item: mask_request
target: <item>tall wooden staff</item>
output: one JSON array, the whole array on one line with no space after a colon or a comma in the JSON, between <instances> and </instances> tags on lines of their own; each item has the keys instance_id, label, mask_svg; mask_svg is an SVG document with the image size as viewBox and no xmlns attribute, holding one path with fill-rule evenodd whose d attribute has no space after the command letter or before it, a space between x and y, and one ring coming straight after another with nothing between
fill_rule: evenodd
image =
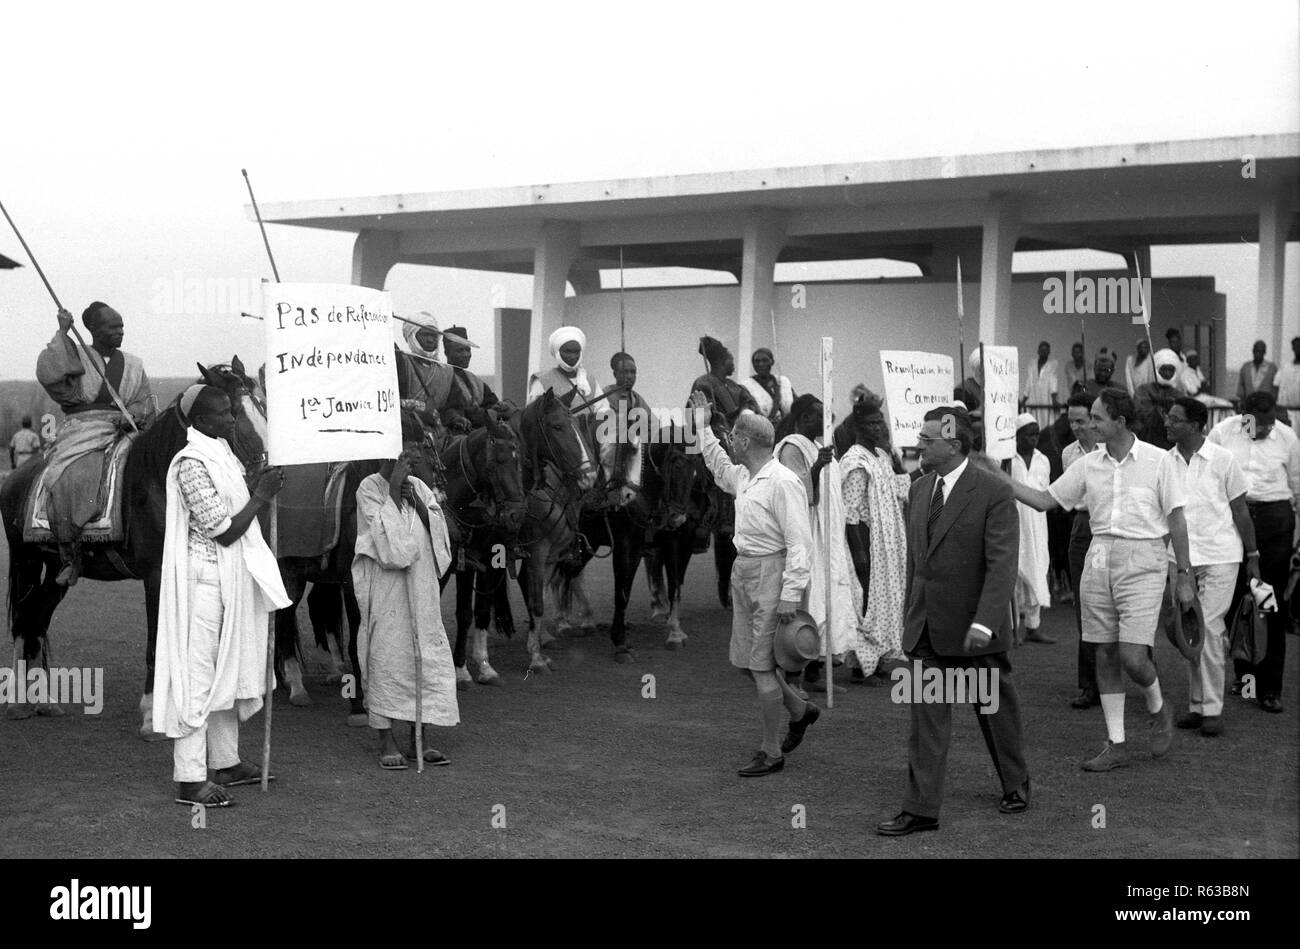
<instances>
[{"instance_id":1,"label":"tall wooden staff","mask_svg":"<svg viewBox=\"0 0 1300 949\"><path fill-rule=\"evenodd\" d=\"M113 402L127 420L133 432L138 432L138 428L133 417L127 409L116 389L108 379L105 370L101 369L98 359L90 352L74 323L70 328L73 337L83 356L83 362L88 364L102 380ZM11 216L0 201L0 211L8 222L59 310L65 309Z\"/></svg>"},{"instance_id":2,"label":"tall wooden staff","mask_svg":"<svg viewBox=\"0 0 1300 949\"><path fill-rule=\"evenodd\" d=\"M266 658L265 689L265 714L262 762L261 790L266 793L269 788L273 702L275 683L274 671L276 611L269 613ZM246 169L241 169L248 191L276 282L281 282L260 213ZM278 496L272 496L269 506L269 546L273 556L278 556Z\"/></svg>"},{"instance_id":3,"label":"tall wooden staff","mask_svg":"<svg viewBox=\"0 0 1300 949\"><path fill-rule=\"evenodd\" d=\"M834 541L834 532L837 528L842 531L843 527L832 523L830 502L832 487L831 469L828 464L823 470L822 504L819 514L824 524L823 535L826 545L825 593L825 652L826 700L827 708L832 708L834 699L832 641L832 577ZM822 337L820 354L823 404L823 446L831 446L833 442L832 404L833 337Z\"/></svg>"},{"instance_id":4,"label":"tall wooden staff","mask_svg":"<svg viewBox=\"0 0 1300 949\"><path fill-rule=\"evenodd\" d=\"M1149 358L1153 358L1155 352L1150 332L1151 316L1149 310L1149 302L1144 291L1142 273L1140 267L1140 258L1135 250L1134 255L1134 264L1138 279L1138 294L1141 301L1143 322L1149 349Z\"/></svg>"},{"instance_id":5,"label":"tall wooden staff","mask_svg":"<svg viewBox=\"0 0 1300 949\"><path fill-rule=\"evenodd\" d=\"M960 257L958 255L956 272L957 288L957 315L959 327L959 350L958 383L964 391L964 384L966 369L964 350L964 308L962 274Z\"/></svg>"}]
</instances>

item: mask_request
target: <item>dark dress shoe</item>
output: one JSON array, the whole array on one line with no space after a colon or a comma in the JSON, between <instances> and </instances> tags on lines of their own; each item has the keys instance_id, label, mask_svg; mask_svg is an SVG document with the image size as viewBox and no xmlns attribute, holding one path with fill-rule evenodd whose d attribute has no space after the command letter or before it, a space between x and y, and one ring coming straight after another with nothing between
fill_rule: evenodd
<instances>
[{"instance_id":1,"label":"dark dress shoe","mask_svg":"<svg viewBox=\"0 0 1300 949\"><path fill-rule=\"evenodd\" d=\"M803 740L807 728L816 722L820 715L819 707L808 701L803 716L797 721L790 721L788 731L781 745L782 754L788 754L798 747Z\"/></svg>"},{"instance_id":2,"label":"dark dress shoe","mask_svg":"<svg viewBox=\"0 0 1300 949\"><path fill-rule=\"evenodd\" d=\"M877 835L888 836L905 836L915 832L936 830L940 827L937 818L929 818L916 815L903 811L895 818L889 821L878 824L876 828Z\"/></svg>"},{"instance_id":3,"label":"dark dress shoe","mask_svg":"<svg viewBox=\"0 0 1300 949\"><path fill-rule=\"evenodd\" d=\"M1267 712L1274 713L1279 713L1283 712L1283 706L1279 696L1271 695L1260 698L1259 703L1261 708Z\"/></svg>"},{"instance_id":4,"label":"dark dress shoe","mask_svg":"<svg viewBox=\"0 0 1300 949\"><path fill-rule=\"evenodd\" d=\"M1086 689L1081 691L1071 703L1072 708L1083 710L1088 709L1100 703L1099 702L1097 693L1091 690Z\"/></svg>"},{"instance_id":5,"label":"dark dress shoe","mask_svg":"<svg viewBox=\"0 0 1300 949\"><path fill-rule=\"evenodd\" d=\"M1197 712L1186 712L1178 715L1175 721L1175 726L1180 729L1188 730L1201 728L1204 720L1202 714Z\"/></svg>"},{"instance_id":6,"label":"dark dress shoe","mask_svg":"<svg viewBox=\"0 0 1300 949\"><path fill-rule=\"evenodd\" d=\"M784 766L784 757L771 758L760 750L749 764L738 771L739 775L745 777L763 776L783 770Z\"/></svg>"},{"instance_id":7,"label":"dark dress shoe","mask_svg":"<svg viewBox=\"0 0 1300 949\"><path fill-rule=\"evenodd\" d=\"M1025 636L1025 641L1028 642L1043 644L1055 644L1057 640L1042 633L1037 629L1027 630Z\"/></svg>"},{"instance_id":8,"label":"dark dress shoe","mask_svg":"<svg viewBox=\"0 0 1300 949\"><path fill-rule=\"evenodd\" d=\"M1024 812L1029 807L1030 791L1030 783L1027 778L1024 787L1003 795L998 806L999 813L1007 814L1015 814Z\"/></svg>"}]
</instances>

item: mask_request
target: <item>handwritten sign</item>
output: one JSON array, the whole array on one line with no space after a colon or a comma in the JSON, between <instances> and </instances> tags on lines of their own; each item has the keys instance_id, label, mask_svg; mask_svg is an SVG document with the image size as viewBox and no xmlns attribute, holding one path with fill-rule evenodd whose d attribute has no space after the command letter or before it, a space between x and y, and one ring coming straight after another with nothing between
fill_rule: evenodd
<instances>
[{"instance_id":1,"label":"handwritten sign","mask_svg":"<svg viewBox=\"0 0 1300 949\"><path fill-rule=\"evenodd\" d=\"M401 432L393 342L390 293L361 287L330 284L276 283L263 286L263 314L267 335L266 386L268 416L268 454L271 465L285 465L397 457L401 449Z\"/></svg>"},{"instance_id":2,"label":"handwritten sign","mask_svg":"<svg viewBox=\"0 0 1300 949\"><path fill-rule=\"evenodd\" d=\"M897 448L915 447L923 424L925 413L933 408L954 404L953 358L948 355L915 351L881 351L880 355L884 384L884 391L891 429L892 443Z\"/></svg>"},{"instance_id":3,"label":"handwritten sign","mask_svg":"<svg viewBox=\"0 0 1300 949\"><path fill-rule=\"evenodd\" d=\"M982 349L983 357L984 394L983 415L986 454L993 460L1000 461L1014 457L1019 384L1018 369L1018 351L1016 347L984 345Z\"/></svg>"}]
</instances>

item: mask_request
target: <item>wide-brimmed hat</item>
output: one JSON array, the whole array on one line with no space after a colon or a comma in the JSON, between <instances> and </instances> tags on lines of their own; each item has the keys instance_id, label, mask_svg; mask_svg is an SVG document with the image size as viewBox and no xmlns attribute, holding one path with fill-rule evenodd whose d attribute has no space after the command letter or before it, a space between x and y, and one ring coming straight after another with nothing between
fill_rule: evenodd
<instances>
[{"instance_id":1,"label":"wide-brimmed hat","mask_svg":"<svg viewBox=\"0 0 1300 949\"><path fill-rule=\"evenodd\" d=\"M1205 623L1203 611L1199 598L1194 598L1191 604L1184 608L1176 608L1172 591L1167 584L1162 605L1160 621L1169 640L1188 661L1197 662L1204 645L1205 631Z\"/></svg>"},{"instance_id":2,"label":"wide-brimmed hat","mask_svg":"<svg viewBox=\"0 0 1300 949\"><path fill-rule=\"evenodd\" d=\"M777 665L784 671L793 673L802 671L805 666L820 655L820 636L817 625L812 616L806 610L796 610L793 620L778 624L774 638L774 655Z\"/></svg>"}]
</instances>

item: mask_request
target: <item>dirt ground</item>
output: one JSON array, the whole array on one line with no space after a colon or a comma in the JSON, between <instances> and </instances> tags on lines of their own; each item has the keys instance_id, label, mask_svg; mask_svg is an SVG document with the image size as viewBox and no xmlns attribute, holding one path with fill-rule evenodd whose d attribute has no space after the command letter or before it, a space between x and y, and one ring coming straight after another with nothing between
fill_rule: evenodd
<instances>
[{"instance_id":1,"label":"dirt ground","mask_svg":"<svg viewBox=\"0 0 1300 949\"><path fill-rule=\"evenodd\" d=\"M0 722L0 857L378 857L395 856L604 857L1293 857L1298 853L1296 638L1290 638L1284 715L1271 715L1229 696L1221 739L1179 732L1169 756L1154 761L1145 754L1145 708L1130 687L1127 718L1138 760L1126 771L1087 775L1077 763L1100 748L1105 736L1100 710L1072 711L1075 645L1069 607L1048 611L1044 629L1060 642L1022 647L1013 655L1033 782L1033 805L1023 816L998 815L998 785L971 712L956 715L941 832L891 840L875 836L873 826L898 812L906 766L907 707L892 703L889 688L849 686L778 775L749 781L735 775L759 742L752 687L726 662L729 616L715 601L711 556L696 560L688 577L683 621L691 643L679 653L664 650L661 622L652 621L641 577L629 612L638 661L617 666L604 635L560 640L553 649L556 673L526 678L523 642L492 640L494 661L506 682L460 694L461 726L440 732L437 744L453 761L452 767L387 773L377 767L377 743L369 729L346 727L346 704L335 687L312 681L313 707L292 708L283 689L276 696L273 789L236 788L236 808L208 811L206 829L194 829L188 809L172 802L171 743L143 743L136 736L144 641L143 593L139 584L82 582L57 612L51 632L58 664L104 667L106 702L101 714ZM1163 640L1157 648L1166 693L1181 710L1188 694L1183 662ZM592 601L602 612L611 599L607 561L590 569ZM257 760L263 723L260 713L244 727L244 758ZM655 698L642 697L646 675L653 676Z\"/></svg>"}]
</instances>

